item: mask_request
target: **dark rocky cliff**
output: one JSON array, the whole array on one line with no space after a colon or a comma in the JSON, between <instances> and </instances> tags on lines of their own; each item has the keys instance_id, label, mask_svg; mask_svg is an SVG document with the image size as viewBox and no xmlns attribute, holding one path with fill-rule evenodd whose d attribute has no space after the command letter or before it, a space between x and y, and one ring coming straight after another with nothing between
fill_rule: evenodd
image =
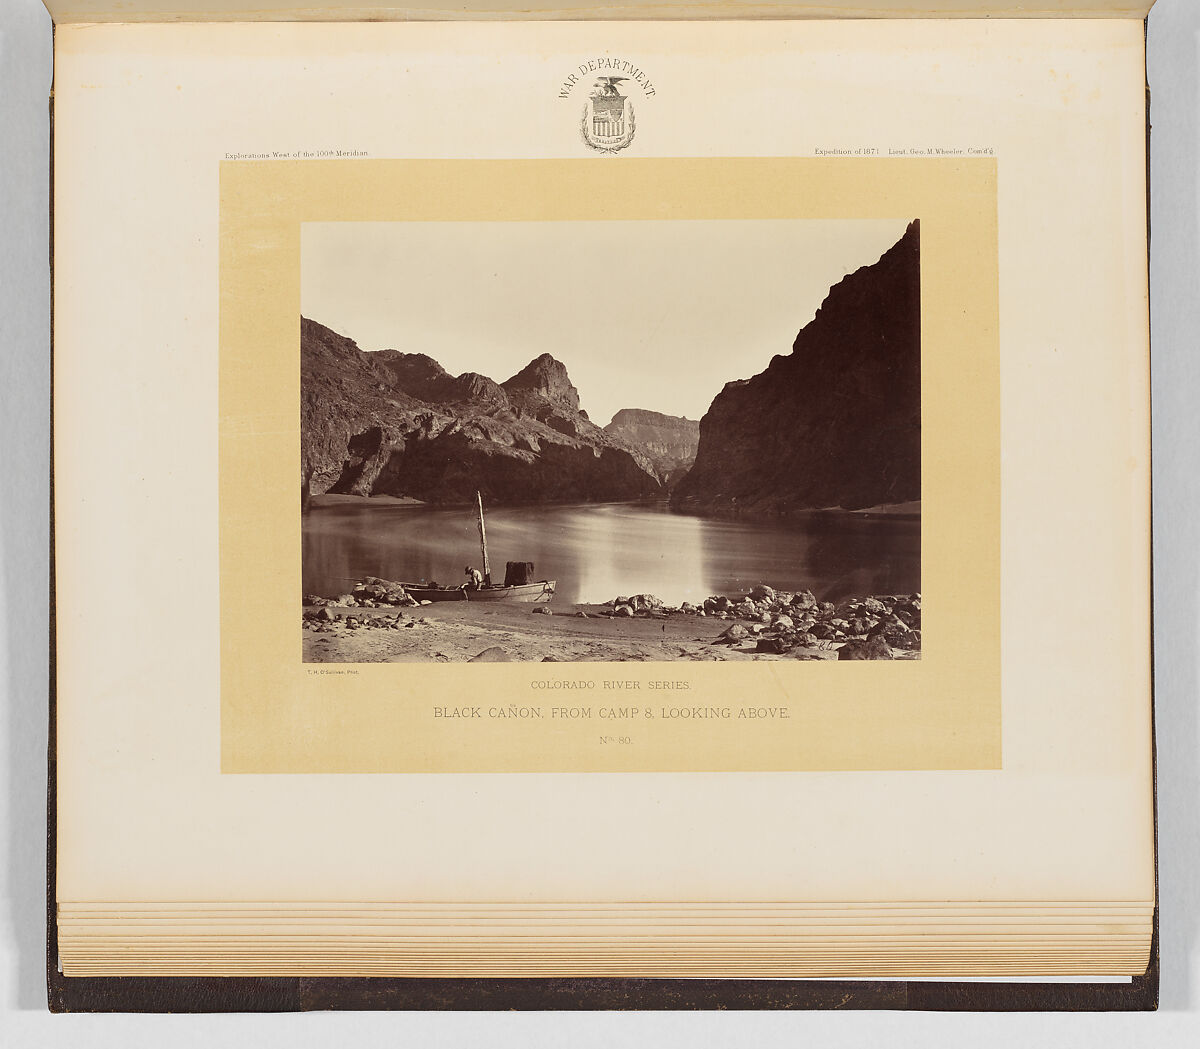
<instances>
[{"instance_id":1,"label":"dark rocky cliff","mask_svg":"<svg viewBox=\"0 0 1200 1049\"><path fill-rule=\"evenodd\" d=\"M706 512L776 514L823 507L854 509L920 499L920 271L919 222L912 222L901 239L875 263L857 270L832 287L813 320L798 333L789 356L776 356L759 375L727 383L701 421L696 463L671 494L673 507Z\"/></svg>"},{"instance_id":2,"label":"dark rocky cliff","mask_svg":"<svg viewBox=\"0 0 1200 1049\"><path fill-rule=\"evenodd\" d=\"M301 318L302 492L408 496L434 503L467 503L479 489L488 504L626 500L661 495L663 484L650 459L606 434L588 420L563 364L546 354L501 385L475 372L452 377L430 356L387 350L365 353L352 341L314 321Z\"/></svg>"},{"instance_id":3,"label":"dark rocky cliff","mask_svg":"<svg viewBox=\"0 0 1200 1049\"><path fill-rule=\"evenodd\" d=\"M699 440L699 422L685 418L667 415L643 409L628 408L619 410L604 429L606 433L645 454L668 483L683 476L694 461Z\"/></svg>"}]
</instances>

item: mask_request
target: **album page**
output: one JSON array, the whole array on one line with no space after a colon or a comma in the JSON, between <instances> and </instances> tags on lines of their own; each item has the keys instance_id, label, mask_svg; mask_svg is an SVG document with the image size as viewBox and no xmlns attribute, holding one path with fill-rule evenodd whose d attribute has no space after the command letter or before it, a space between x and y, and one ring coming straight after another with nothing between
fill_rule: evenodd
<instances>
[{"instance_id":1,"label":"album page","mask_svg":"<svg viewBox=\"0 0 1200 1049\"><path fill-rule=\"evenodd\" d=\"M1142 24L1136 21L917 21L89 26L59 28L55 90L55 407L59 901L1100 901L1152 905L1148 373Z\"/></svg>"}]
</instances>

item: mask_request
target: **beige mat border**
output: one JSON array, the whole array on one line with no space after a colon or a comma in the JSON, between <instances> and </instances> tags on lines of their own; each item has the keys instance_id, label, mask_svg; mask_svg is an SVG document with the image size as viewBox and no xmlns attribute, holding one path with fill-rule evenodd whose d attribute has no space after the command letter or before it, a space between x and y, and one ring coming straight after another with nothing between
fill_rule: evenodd
<instances>
[{"instance_id":1,"label":"beige mat border","mask_svg":"<svg viewBox=\"0 0 1200 1049\"><path fill-rule=\"evenodd\" d=\"M1000 768L1000 421L996 164L991 158L623 158L605 160L361 160L224 162L221 167L220 486L222 771L229 773L861 770ZM300 658L299 369L300 225L311 221L541 221L795 219L920 218L922 248L922 472L923 653L920 661L607 664L305 665ZM603 689L613 679L640 681L636 719L602 719L599 710L631 705L628 695ZM670 720L657 716L661 707L731 707L731 719ZM480 706L479 719L435 718L434 707ZM590 690L540 690L533 683L546 679L592 682ZM489 716L512 708L542 707L541 720ZM552 707L590 707L589 719L551 717ZM653 689L662 681L686 681L688 690ZM631 744L601 743L610 735L632 737ZM752 708L774 716L737 717Z\"/></svg>"}]
</instances>

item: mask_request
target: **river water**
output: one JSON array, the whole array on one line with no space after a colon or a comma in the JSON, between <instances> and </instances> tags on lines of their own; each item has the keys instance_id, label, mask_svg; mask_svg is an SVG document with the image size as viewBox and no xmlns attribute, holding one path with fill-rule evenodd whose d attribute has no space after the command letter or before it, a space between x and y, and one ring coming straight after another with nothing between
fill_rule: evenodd
<instances>
[{"instance_id":1,"label":"river water","mask_svg":"<svg viewBox=\"0 0 1200 1049\"><path fill-rule=\"evenodd\" d=\"M599 602L636 593L653 593L671 604L745 591L761 581L781 590L811 589L819 600L837 600L846 596L920 591L920 521L917 515L874 515L816 512L786 523L709 518L670 512L664 503L617 503L526 507L499 507L486 513L489 554L495 582L503 582L505 561L533 561L537 578L556 578L558 602ZM305 593L336 597L365 575L410 582L462 583L464 566L482 567L475 515L469 508L440 509L373 499L353 499L315 506L303 515L303 589Z\"/></svg>"}]
</instances>

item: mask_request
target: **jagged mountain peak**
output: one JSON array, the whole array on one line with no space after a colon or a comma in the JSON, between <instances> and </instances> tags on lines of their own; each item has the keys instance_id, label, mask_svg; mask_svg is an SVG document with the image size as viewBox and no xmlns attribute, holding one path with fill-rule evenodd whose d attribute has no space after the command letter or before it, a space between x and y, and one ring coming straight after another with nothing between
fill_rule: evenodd
<instances>
[{"instance_id":1,"label":"jagged mountain peak","mask_svg":"<svg viewBox=\"0 0 1200 1049\"><path fill-rule=\"evenodd\" d=\"M566 406L575 411L579 411L579 397L577 389L572 384L565 365L547 352L534 359L520 371L501 384L502 388L510 394L534 393L546 399Z\"/></svg>"},{"instance_id":2,"label":"jagged mountain peak","mask_svg":"<svg viewBox=\"0 0 1200 1049\"><path fill-rule=\"evenodd\" d=\"M304 493L406 496L441 504L469 503L480 490L488 503L611 501L652 497L663 492L662 480L646 456L607 436L578 409L578 395L561 363L548 354L541 355L505 384L511 393L488 377L471 371L454 377L429 355L391 350L362 352L353 341L316 322L301 319L301 377L302 483Z\"/></svg>"}]
</instances>

